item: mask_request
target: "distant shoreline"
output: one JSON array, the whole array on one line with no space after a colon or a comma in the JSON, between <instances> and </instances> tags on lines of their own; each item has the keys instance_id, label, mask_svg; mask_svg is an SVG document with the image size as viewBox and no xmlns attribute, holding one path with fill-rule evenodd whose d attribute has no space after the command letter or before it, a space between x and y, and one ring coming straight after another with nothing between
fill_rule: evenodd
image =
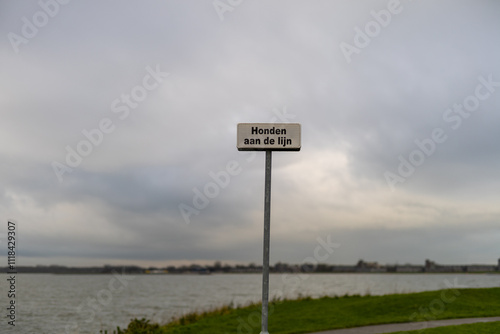
<instances>
[{"instance_id":1,"label":"distant shoreline","mask_svg":"<svg viewBox=\"0 0 500 334\"><path fill-rule=\"evenodd\" d=\"M128 274L153 276L164 275L191 275L234 274L262 274L262 268L258 266L246 267L242 266L234 267L217 268L196 266L174 268L171 267L162 269L154 268L148 269L132 266L78 267L52 266L27 266L17 267L17 274L47 274L70 275L91 275L114 274ZM500 274L497 266L475 265L453 266L437 266L432 268L428 268L423 266L378 266L377 267L318 265L319 266L287 266L285 267L276 265L271 270L271 274ZM7 267L0 268L0 272L7 273Z\"/></svg>"}]
</instances>

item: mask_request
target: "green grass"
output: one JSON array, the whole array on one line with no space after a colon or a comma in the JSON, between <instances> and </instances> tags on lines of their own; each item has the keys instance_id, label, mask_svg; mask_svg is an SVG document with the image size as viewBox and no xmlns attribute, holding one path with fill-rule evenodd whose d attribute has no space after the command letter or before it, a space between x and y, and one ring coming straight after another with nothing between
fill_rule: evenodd
<instances>
[{"instance_id":1,"label":"green grass","mask_svg":"<svg viewBox=\"0 0 500 334\"><path fill-rule=\"evenodd\" d=\"M496 334L500 333L500 322L492 322L490 323L483 323L471 324L455 326L449 326L422 330L398 332L392 334Z\"/></svg>"},{"instance_id":2,"label":"green grass","mask_svg":"<svg viewBox=\"0 0 500 334\"><path fill-rule=\"evenodd\" d=\"M327 297L317 299L305 298L298 300L289 300L270 303L269 332L275 334L307 333L332 329L354 327L378 324L458 318L500 316L500 288L490 288L486 289L471 289L445 290L408 294L399 294L380 296L361 296ZM138 320L129 324L138 328L117 332L121 334L171 334L256 333L260 333L260 305L252 305L247 307L239 308L226 307L216 310L199 314L190 314L176 320L164 326L158 326L149 330L147 326L142 329Z\"/></svg>"}]
</instances>

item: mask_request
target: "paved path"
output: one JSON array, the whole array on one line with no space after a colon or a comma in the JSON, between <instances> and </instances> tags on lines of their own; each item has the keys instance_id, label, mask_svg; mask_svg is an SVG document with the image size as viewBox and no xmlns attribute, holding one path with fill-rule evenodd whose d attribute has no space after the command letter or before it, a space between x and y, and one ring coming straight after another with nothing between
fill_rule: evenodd
<instances>
[{"instance_id":1,"label":"paved path","mask_svg":"<svg viewBox=\"0 0 500 334\"><path fill-rule=\"evenodd\" d=\"M310 334L374 334L391 333L401 331L421 330L422 329L446 326L468 324L482 322L491 322L500 321L500 317L492 317L488 318L478 318L456 319L441 320L424 322L405 323L395 324L380 325L334 330L312 333Z\"/></svg>"}]
</instances>

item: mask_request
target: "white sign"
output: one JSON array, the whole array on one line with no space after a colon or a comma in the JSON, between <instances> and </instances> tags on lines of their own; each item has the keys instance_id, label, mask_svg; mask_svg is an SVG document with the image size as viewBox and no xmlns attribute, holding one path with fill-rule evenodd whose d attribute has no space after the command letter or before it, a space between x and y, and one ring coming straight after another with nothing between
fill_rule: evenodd
<instances>
[{"instance_id":1,"label":"white sign","mask_svg":"<svg viewBox=\"0 0 500 334\"><path fill-rule=\"evenodd\" d=\"M297 123L239 123L237 126L237 147L239 151L250 150L255 150L262 151L266 150L279 151L300 151L301 147L301 125Z\"/></svg>"}]
</instances>

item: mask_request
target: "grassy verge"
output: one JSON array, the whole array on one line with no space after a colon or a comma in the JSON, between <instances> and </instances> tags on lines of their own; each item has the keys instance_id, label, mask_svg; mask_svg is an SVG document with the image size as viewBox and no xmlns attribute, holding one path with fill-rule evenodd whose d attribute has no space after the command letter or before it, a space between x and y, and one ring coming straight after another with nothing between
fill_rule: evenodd
<instances>
[{"instance_id":1,"label":"grassy verge","mask_svg":"<svg viewBox=\"0 0 500 334\"><path fill-rule=\"evenodd\" d=\"M489 288L487 289L456 289L407 294L399 294L380 296L364 296L326 297L318 299L305 298L298 300L277 301L270 304L269 332L275 334L307 333L332 329L353 327L378 324L457 318L500 316L500 288ZM137 320L132 322L127 330L116 332L120 334L186 334L241 333L247 334L260 332L260 305L253 305L242 308L233 308L227 307L201 314L189 314L164 326L144 324Z\"/></svg>"},{"instance_id":2,"label":"grassy verge","mask_svg":"<svg viewBox=\"0 0 500 334\"><path fill-rule=\"evenodd\" d=\"M493 322L489 323L483 323L471 324L455 326L449 326L429 329L412 331L397 332L392 334L496 334L500 333L500 322Z\"/></svg>"}]
</instances>

